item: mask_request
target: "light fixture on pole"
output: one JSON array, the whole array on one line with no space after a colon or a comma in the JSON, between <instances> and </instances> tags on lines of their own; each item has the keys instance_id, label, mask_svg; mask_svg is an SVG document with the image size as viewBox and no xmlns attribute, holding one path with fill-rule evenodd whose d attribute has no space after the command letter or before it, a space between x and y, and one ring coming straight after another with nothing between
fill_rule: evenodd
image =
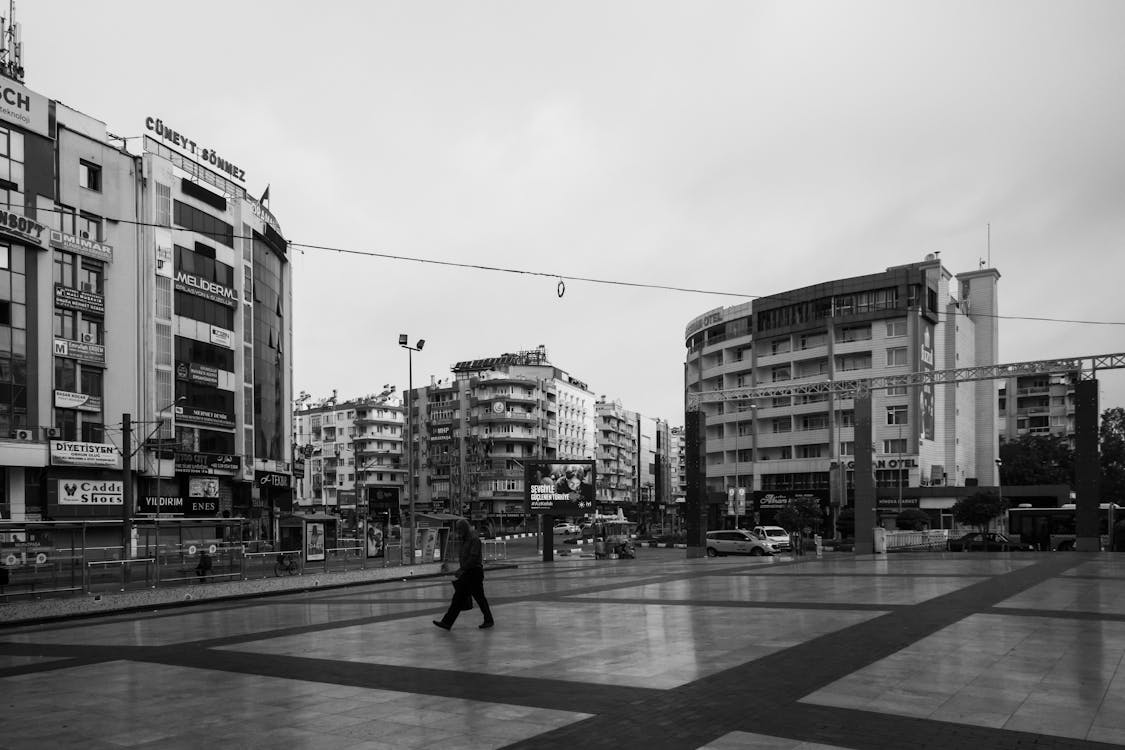
<instances>
[{"instance_id":1,"label":"light fixture on pole","mask_svg":"<svg viewBox=\"0 0 1125 750\"><path fill-rule=\"evenodd\" d=\"M423 350L425 339L419 339L414 347L409 345L409 335L400 333L398 339L399 346L408 350L408 384L406 414L407 430L406 438L407 458L407 479L405 485L407 493L407 499L409 519L408 527L410 556L409 563L414 564L414 549L416 542L416 527L414 493L413 434L412 405L413 392L412 377L412 352Z\"/></svg>"}]
</instances>

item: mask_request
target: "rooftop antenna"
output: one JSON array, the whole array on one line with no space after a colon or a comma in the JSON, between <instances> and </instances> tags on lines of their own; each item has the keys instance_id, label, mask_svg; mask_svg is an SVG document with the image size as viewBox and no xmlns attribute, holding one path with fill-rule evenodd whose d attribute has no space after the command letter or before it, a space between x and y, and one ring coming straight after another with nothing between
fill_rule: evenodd
<instances>
[{"instance_id":1,"label":"rooftop antenna","mask_svg":"<svg viewBox=\"0 0 1125 750\"><path fill-rule=\"evenodd\" d=\"M991 253L990 246L991 248L990 235L990 222L986 224L987 234L987 264L990 269L992 267L991 260Z\"/></svg>"},{"instance_id":2,"label":"rooftop antenna","mask_svg":"<svg viewBox=\"0 0 1125 750\"><path fill-rule=\"evenodd\" d=\"M0 73L21 83L24 77L24 69L22 65L22 37L20 24L15 21L15 0L9 0L9 14L7 18L0 17Z\"/></svg>"}]
</instances>

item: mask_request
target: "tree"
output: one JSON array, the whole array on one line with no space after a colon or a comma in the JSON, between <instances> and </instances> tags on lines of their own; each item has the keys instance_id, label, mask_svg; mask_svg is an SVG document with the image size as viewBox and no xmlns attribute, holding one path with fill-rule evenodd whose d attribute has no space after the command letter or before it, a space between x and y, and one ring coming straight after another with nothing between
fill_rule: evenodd
<instances>
[{"instance_id":1,"label":"tree","mask_svg":"<svg viewBox=\"0 0 1125 750\"><path fill-rule=\"evenodd\" d=\"M1102 502L1114 502L1125 506L1125 408L1115 407L1104 411L1101 416L1099 435L1100 461L1101 466L1100 493Z\"/></svg>"},{"instance_id":2,"label":"tree","mask_svg":"<svg viewBox=\"0 0 1125 750\"><path fill-rule=\"evenodd\" d=\"M930 521L930 517L926 512L918 508L906 508L897 515L895 520L895 524L898 529L910 531L921 531L929 527Z\"/></svg>"},{"instance_id":3,"label":"tree","mask_svg":"<svg viewBox=\"0 0 1125 750\"><path fill-rule=\"evenodd\" d=\"M1062 484L1073 486L1075 482L1075 465L1074 452L1065 436L1049 434L1045 435L1028 434L1001 444L999 454L1002 462L1000 476L1002 485L1054 485Z\"/></svg>"},{"instance_id":4,"label":"tree","mask_svg":"<svg viewBox=\"0 0 1125 750\"><path fill-rule=\"evenodd\" d=\"M965 497L959 498L952 508L953 517L960 524L977 528L980 532L985 532L990 522L1001 515L1007 507L1008 503L994 492L982 490Z\"/></svg>"},{"instance_id":5,"label":"tree","mask_svg":"<svg viewBox=\"0 0 1125 750\"><path fill-rule=\"evenodd\" d=\"M787 529L803 533L804 528L808 527L812 528L813 533L817 533L823 520L821 507L817 499L799 497L789 502L784 508L779 510L777 516L781 525Z\"/></svg>"}]
</instances>

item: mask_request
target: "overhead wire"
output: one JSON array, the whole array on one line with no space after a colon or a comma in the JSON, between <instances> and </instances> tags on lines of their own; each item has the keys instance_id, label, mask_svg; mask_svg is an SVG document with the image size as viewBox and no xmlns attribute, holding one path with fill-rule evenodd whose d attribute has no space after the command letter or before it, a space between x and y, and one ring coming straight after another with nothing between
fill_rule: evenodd
<instances>
[{"instance_id":1,"label":"overhead wire","mask_svg":"<svg viewBox=\"0 0 1125 750\"><path fill-rule=\"evenodd\" d=\"M750 300L767 298L784 301L788 298L783 294L756 294L706 289L665 284L562 274L551 271L541 271L486 264L461 262L405 255L372 250L362 250L286 240L290 248L328 252L344 255L417 263L421 264L554 279L558 281L558 297L562 297L566 289L564 281L571 281L624 287L741 298ZM991 313L972 313L972 317L993 319L1103 326L1125 326L1125 321L1089 320L1040 316L1006 315ZM209 236L236 239L253 239L252 236L215 232L127 219L99 217L105 221L194 233ZM38 210L76 216L81 215L69 210L44 208ZM935 311L939 320L948 315L947 311ZM958 310L952 314L969 317L969 313Z\"/></svg>"}]
</instances>

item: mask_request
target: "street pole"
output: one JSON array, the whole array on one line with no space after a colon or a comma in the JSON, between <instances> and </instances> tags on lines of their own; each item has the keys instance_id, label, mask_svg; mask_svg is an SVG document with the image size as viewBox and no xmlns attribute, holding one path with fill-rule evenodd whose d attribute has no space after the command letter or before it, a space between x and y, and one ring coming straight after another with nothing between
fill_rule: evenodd
<instances>
[{"instance_id":1,"label":"street pole","mask_svg":"<svg viewBox=\"0 0 1125 750\"><path fill-rule=\"evenodd\" d=\"M902 425L900 424L898 429L899 437L897 445L900 451L898 456L899 458L899 466L897 467L898 481L898 513L901 515L903 509L902 504L903 478L903 453L901 452L902 430Z\"/></svg>"},{"instance_id":2,"label":"street pole","mask_svg":"<svg viewBox=\"0 0 1125 750\"><path fill-rule=\"evenodd\" d=\"M414 551L416 542L416 526L414 488L413 434L412 401L413 403L412 384L412 356L413 350L408 348L408 368L407 421L408 428L407 443L407 454L408 468L407 477L410 544L409 551L410 556L409 563L413 564L415 555Z\"/></svg>"},{"instance_id":3,"label":"street pole","mask_svg":"<svg viewBox=\"0 0 1125 750\"><path fill-rule=\"evenodd\" d=\"M122 525L122 560L128 558L130 554L132 531L132 515L133 491L131 478L132 470L132 442L131 438L132 426L130 413L122 413L122 468L123 490Z\"/></svg>"},{"instance_id":4,"label":"street pole","mask_svg":"<svg viewBox=\"0 0 1125 750\"><path fill-rule=\"evenodd\" d=\"M413 433L412 404L413 400L412 369L412 355L414 351L421 351L425 343L425 339L418 339L416 346L410 346L408 334L399 334L399 346L408 350L408 384L406 421L407 425L407 493L409 520L408 530L409 532L410 564L414 563L414 551L416 528L414 490Z\"/></svg>"}]
</instances>

